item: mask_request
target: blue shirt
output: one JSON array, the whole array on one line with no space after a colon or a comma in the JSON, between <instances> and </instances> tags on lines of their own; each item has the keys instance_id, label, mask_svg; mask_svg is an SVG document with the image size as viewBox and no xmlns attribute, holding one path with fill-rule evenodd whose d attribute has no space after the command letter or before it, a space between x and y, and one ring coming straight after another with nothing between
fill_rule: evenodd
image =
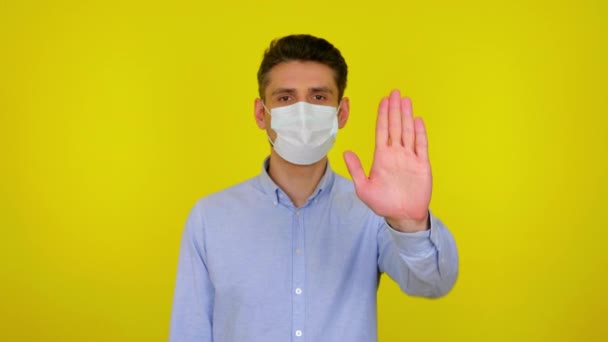
<instances>
[{"instance_id":1,"label":"blue shirt","mask_svg":"<svg viewBox=\"0 0 608 342\"><path fill-rule=\"evenodd\" d=\"M317 188L302 207L296 208L285 193L275 184L266 172L267 160L259 176L199 200L189 214L182 237L170 327L170 342L276 342L323 342L328 341L371 342L377 340L376 296L381 273L386 273L397 282L405 293L416 296L437 297L445 294L453 287L458 271L458 260L455 242L446 227L431 213L430 230L413 233L401 233L388 226L384 218L377 216L356 196L352 182L334 173L329 165Z\"/></svg>"}]
</instances>

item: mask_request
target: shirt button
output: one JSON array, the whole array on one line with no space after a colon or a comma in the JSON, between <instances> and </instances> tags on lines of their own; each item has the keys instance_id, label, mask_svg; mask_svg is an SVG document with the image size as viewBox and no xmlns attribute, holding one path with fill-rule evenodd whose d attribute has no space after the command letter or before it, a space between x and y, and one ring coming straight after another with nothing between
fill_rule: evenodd
<instances>
[{"instance_id":1,"label":"shirt button","mask_svg":"<svg viewBox=\"0 0 608 342\"><path fill-rule=\"evenodd\" d=\"M278 203L279 202L275 201L273 203L276 207Z\"/></svg>"},{"instance_id":2,"label":"shirt button","mask_svg":"<svg viewBox=\"0 0 608 342\"><path fill-rule=\"evenodd\" d=\"M297 330L296 329L295 334L297 337L301 337L302 336L302 332L301 330Z\"/></svg>"},{"instance_id":3,"label":"shirt button","mask_svg":"<svg viewBox=\"0 0 608 342\"><path fill-rule=\"evenodd\" d=\"M300 215L300 210L296 210L295 214L298 216Z\"/></svg>"},{"instance_id":4,"label":"shirt button","mask_svg":"<svg viewBox=\"0 0 608 342\"><path fill-rule=\"evenodd\" d=\"M298 247L295 251L296 254L301 254L302 250L299 248Z\"/></svg>"},{"instance_id":5,"label":"shirt button","mask_svg":"<svg viewBox=\"0 0 608 342\"><path fill-rule=\"evenodd\" d=\"M296 288L295 293L298 295L300 295L302 292L301 288Z\"/></svg>"}]
</instances>

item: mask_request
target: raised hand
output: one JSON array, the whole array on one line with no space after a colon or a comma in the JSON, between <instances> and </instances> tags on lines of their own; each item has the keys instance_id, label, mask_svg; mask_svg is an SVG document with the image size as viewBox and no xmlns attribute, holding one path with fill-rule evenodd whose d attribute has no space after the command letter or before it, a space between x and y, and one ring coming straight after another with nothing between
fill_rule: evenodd
<instances>
[{"instance_id":1,"label":"raised hand","mask_svg":"<svg viewBox=\"0 0 608 342\"><path fill-rule=\"evenodd\" d=\"M344 153L345 162L353 180L358 197L372 210L377 214L386 218L391 227L402 232L413 232L427 229L428 211L432 188L432 178L428 152L427 136L422 118L413 119L411 99L405 97L401 98L399 90L393 90L388 98L384 96L379 105L376 129L376 143L373 164L367 177L356 154L350 151Z\"/></svg>"}]
</instances>

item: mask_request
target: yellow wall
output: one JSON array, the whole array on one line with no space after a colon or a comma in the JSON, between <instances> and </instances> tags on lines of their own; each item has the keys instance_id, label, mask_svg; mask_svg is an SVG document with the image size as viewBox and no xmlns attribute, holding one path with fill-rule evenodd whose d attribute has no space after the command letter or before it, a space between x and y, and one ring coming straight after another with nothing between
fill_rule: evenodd
<instances>
[{"instance_id":1,"label":"yellow wall","mask_svg":"<svg viewBox=\"0 0 608 342\"><path fill-rule=\"evenodd\" d=\"M372 158L376 107L380 97L397 87L413 99L416 114L426 118L435 183L431 208L453 230L461 254L461 274L450 296L436 301L403 296L386 277L379 291L379 337L383 341L598 341L607 339L608 281L607 139L607 7L604 1L447 1L299 2L277 1L255 4L244 2L167 1L163 4L145 1L15 1L0 1L0 300L0 341L166 341L180 236L187 213L198 198L257 174L268 151L266 136L253 123L253 101L257 94L255 76L262 52L272 38L291 33L310 33L327 38L343 51L351 71L346 95L351 98L352 115L330 156L334 170L347 175L341 152L346 149L356 150L368 167Z\"/></svg>"}]
</instances>

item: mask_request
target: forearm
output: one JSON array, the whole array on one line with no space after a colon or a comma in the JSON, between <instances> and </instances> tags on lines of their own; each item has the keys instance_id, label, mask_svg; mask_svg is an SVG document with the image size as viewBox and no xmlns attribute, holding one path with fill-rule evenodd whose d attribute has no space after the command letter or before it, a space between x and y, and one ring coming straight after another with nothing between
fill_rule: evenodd
<instances>
[{"instance_id":1,"label":"forearm","mask_svg":"<svg viewBox=\"0 0 608 342\"><path fill-rule=\"evenodd\" d=\"M429 229L410 233L406 233L395 230L387 224L385 228L391 240L387 242L386 250L381 255L381 261L386 271L394 280L398 282L403 291L412 295L430 297L437 297L445 295L454 285L458 272L458 257L455 242L451 234L441 221L429 213Z\"/></svg>"}]
</instances>

